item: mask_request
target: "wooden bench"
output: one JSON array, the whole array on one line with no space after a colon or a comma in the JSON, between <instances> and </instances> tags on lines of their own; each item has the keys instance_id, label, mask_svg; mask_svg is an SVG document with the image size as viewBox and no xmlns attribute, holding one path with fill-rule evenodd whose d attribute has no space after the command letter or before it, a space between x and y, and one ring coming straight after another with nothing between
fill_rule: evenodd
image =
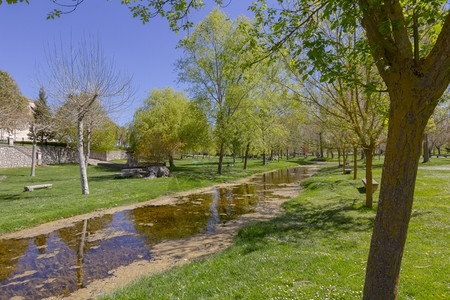
<instances>
[{"instance_id":1,"label":"wooden bench","mask_svg":"<svg viewBox=\"0 0 450 300\"><path fill-rule=\"evenodd\" d=\"M372 188L373 186L372 192L375 192L377 190L379 183L373 179L372 180ZM362 181L365 187L367 186L367 182L366 178L363 178Z\"/></svg>"},{"instance_id":2,"label":"wooden bench","mask_svg":"<svg viewBox=\"0 0 450 300\"><path fill-rule=\"evenodd\" d=\"M352 169L345 169L344 172L346 174L351 174Z\"/></svg>"},{"instance_id":3,"label":"wooden bench","mask_svg":"<svg viewBox=\"0 0 450 300\"><path fill-rule=\"evenodd\" d=\"M51 188L52 186L52 184L43 184L41 185L25 186L24 189L26 191L34 191L32 190L36 189Z\"/></svg>"}]
</instances>

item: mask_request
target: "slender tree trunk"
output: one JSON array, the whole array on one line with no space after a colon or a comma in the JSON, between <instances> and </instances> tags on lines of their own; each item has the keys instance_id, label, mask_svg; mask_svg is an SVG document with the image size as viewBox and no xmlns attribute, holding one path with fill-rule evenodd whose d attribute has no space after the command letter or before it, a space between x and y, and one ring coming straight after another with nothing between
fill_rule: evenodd
<instances>
[{"instance_id":1,"label":"slender tree trunk","mask_svg":"<svg viewBox=\"0 0 450 300\"><path fill-rule=\"evenodd\" d=\"M289 150L287 147L286 152L286 160L289 160Z\"/></svg>"},{"instance_id":2,"label":"slender tree trunk","mask_svg":"<svg viewBox=\"0 0 450 300\"><path fill-rule=\"evenodd\" d=\"M86 149L85 160L86 168L88 167L90 152L91 134L91 127L88 125L86 129Z\"/></svg>"},{"instance_id":3,"label":"slender tree trunk","mask_svg":"<svg viewBox=\"0 0 450 300\"><path fill-rule=\"evenodd\" d=\"M340 168L341 164L341 152L340 148L337 149L338 153L338 165Z\"/></svg>"},{"instance_id":4,"label":"slender tree trunk","mask_svg":"<svg viewBox=\"0 0 450 300\"><path fill-rule=\"evenodd\" d=\"M219 161L218 170L218 174L222 174L223 157L224 155L225 147L225 143L222 141L221 143L219 155Z\"/></svg>"},{"instance_id":5,"label":"slender tree trunk","mask_svg":"<svg viewBox=\"0 0 450 300\"><path fill-rule=\"evenodd\" d=\"M412 210L414 191L419 161L421 153L421 145L425 127L434 109L431 99L420 97L412 91L416 86L413 81L396 88L390 88L391 105L388 130L388 134L377 214L375 219L368 261L367 265L363 299L396 299L398 292L399 276L402 257ZM407 88L403 88L407 84Z\"/></svg>"},{"instance_id":6,"label":"slender tree trunk","mask_svg":"<svg viewBox=\"0 0 450 300\"><path fill-rule=\"evenodd\" d=\"M175 167L173 155L171 152L168 156L169 160L169 165L172 169L173 168Z\"/></svg>"},{"instance_id":7,"label":"slender tree trunk","mask_svg":"<svg viewBox=\"0 0 450 300\"><path fill-rule=\"evenodd\" d=\"M246 148L245 153L244 168L245 169L247 169L248 155L249 154L250 142L248 142Z\"/></svg>"},{"instance_id":8,"label":"slender tree trunk","mask_svg":"<svg viewBox=\"0 0 450 300\"><path fill-rule=\"evenodd\" d=\"M423 163L429 162L430 160L429 148L428 143L428 134L426 133L424 134L423 143Z\"/></svg>"},{"instance_id":9,"label":"slender tree trunk","mask_svg":"<svg viewBox=\"0 0 450 300\"><path fill-rule=\"evenodd\" d=\"M372 148L364 149L366 160L365 172L366 180L366 204L365 202L366 207L372 208L373 204L373 182L372 184L373 176L372 170L373 168L373 159L374 147L370 147Z\"/></svg>"},{"instance_id":10,"label":"slender tree trunk","mask_svg":"<svg viewBox=\"0 0 450 300\"><path fill-rule=\"evenodd\" d=\"M263 154L263 165L266 165L266 152L264 149Z\"/></svg>"},{"instance_id":11,"label":"slender tree trunk","mask_svg":"<svg viewBox=\"0 0 450 300\"><path fill-rule=\"evenodd\" d=\"M353 148L353 157L354 169L354 173L353 180L356 180L357 178L358 166L357 157L358 153L357 151L358 149L355 145Z\"/></svg>"},{"instance_id":12,"label":"slender tree trunk","mask_svg":"<svg viewBox=\"0 0 450 300\"><path fill-rule=\"evenodd\" d=\"M81 239L77 255L77 285L78 289L83 288L83 270L84 250L85 242L87 227L87 219L85 219L83 225L83 231L82 229Z\"/></svg>"},{"instance_id":13,"label":"slender tree trunk","mask_svg":"<svg viewBox=\"0 0 450 300\"><path fill-rule=\"evenodd\" d=\"M345 173L345 171L347 162L347 158L345 146L342 150L343 158L343 164L342 169L344 175Z\"/></svg>"},{"instance_id":14,"label":"slender tree trunk","mask_svg":"<svg viewBox=\"0 0 450 300\"><path fill-rule=\"evenodd\" d=\"M82 194L87 195L89 194L89 189L87 175L87 170L85 160L83 142L83 120L78 120L77 129L77 148L79 161L80 175L81 184L82 190Z\"/></svg>"},{"instance_id":15,"label":"slender tree trunk","mask_svg":"<svg viewBox=\"0 0 450 300\"><path fill-rule=\"evenodd\" d=\"M320 153L320 157L323 158L323 152L322 137L322 132L320 132L319 135L319 139Z\"/></svg>"},{"instance_id":16,"label":"slender tree trunk","mask_svg":"<svg viewBox=\"0 0 450 300\"><path fill-rule=\"evenodd\" d=\"M36 156L37 148L37 140L36 142L37 137L35 136L33 136L32 145L31 169L30 176L33 177L35 176ZM33 127L33 132L35 129L33 125Z\"/></svg>"},{"instance_id":17,"label":"slender tree trunk","mask_svg":"<svg viewBox=\"0 0 450 300\"><path fill-rule=\"evenodd\" d=\"M236 156L234 152L233 151L233 156L232 154L233 160L233 166L236 162Z\"/></svg>"}]
</instances>

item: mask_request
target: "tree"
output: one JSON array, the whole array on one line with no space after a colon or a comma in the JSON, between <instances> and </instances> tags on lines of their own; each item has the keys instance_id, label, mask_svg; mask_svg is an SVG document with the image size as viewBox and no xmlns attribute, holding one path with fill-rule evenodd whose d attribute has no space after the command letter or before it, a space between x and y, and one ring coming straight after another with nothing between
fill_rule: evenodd
<instances>
[{"instance_id":1,"label":"tree","mask_svg":"<svg viewBox=\"0 0 450 300\"><path fill-rule=\"evenodd\" d=\"M13 78L6 72L0 70L0 128L5 129L10 133L15 129L21 128L28 120L28 102L25 97L23 97L19 88Z\"/></svg>"},{"instance_id":2,"label":"tree","mask_svg":"<svg viewBox=\"0 0 450 300\"><path fill-rule=\"evenodd\" d=\"M317 21L327 20L335 28L340 27L349 32L358 26L359 19L364 30L366 39L359 41L354 53L370 53L385 84L390 98L388 133L384 166L382 176L379 203L375 221L366 273L364 299L378 298L390 299L397 298L400 267L412 208L415 183L422 139L425 127L442 94L448 86L450 79L450 16L445 1L418 2L420 1L360 1L356 3L345 1L322 1L318 2L298 0L294 1L278 10L274 8L267 9L266 1L260 1L252 7L259 24L269 29L268 40L269 53L275 51L284 45L290 47L298 59L297 70L305 76L313 73L313 67L320 71L322 81L333 81L342 70L342 66L337 58L342 53L331 51L333 43L319 27ZM355 80L351 72L347 80ZM339 18L332 12L338 12Z\"/></svg>"},{"instance_id":3,"label":"tree","mask_svg":"<svg viewBox=\"0 0 450 300\"><path fill-rule=\"evenodd\" d=\"M159 162L163 162L167 159L171 167L175 167L174 160L174 155L183 148L196 148L208 133L208 126L204 115L190 103L187 97L184 93L175 91L171 88L165 88L161 90L154 89L146 100L143 107L139 108L136 112L130 127L131 147L137 157L148 161Z\"/></svg>"},{"instance_id":4,"label":"tree","mask_svg":"<svg viewBox=\"0 0 450 300\"><path fill-rule=\"evenodd\" d=\"M75 47L70 43L69 49L65 49L62 45L59 48L55 46L52 51L48 51L47 61L49 69L47 78L49 90L54 99L58 99L60 103L64 103L71 109L66 109L64 113L72 113L71 119L75 119L77 124L77 148L81 182L82 194L89 194L89 189L87 176L86 159L84 153L84 130L89 113L96 107L100 107L106 112L110 112L116 109L126 102L132 96L131 83L131 79L127 76L123 76L115 67L114 60L106 60L102 49L99 42L92 39L88 42L85 38Z\"/></svg>"},{"instance_id":5,"label":"tree","mask_svg":"<svg viewBox=\"0 0 450 300\"><path fill-rule=\"evenodd\" d=\"M38 101L35 101L35 105L32 109L33 116L36 127L36 131L35 135L40 141L41 146L43 146L44 140L53 138L54 135L52 123L53 121L53 115L50 107L47 101L47 96L43 87L41 87L39 91ZM32 136L34 134L31 132Z\"/></svg>"},{"instance_id":6,"label":"tree","mask_svg":"<svg viewBox=\"0 0 450 300\"><path fill-rule=\"evenodd\" d=\"M245 36L238 27L248 21L241 19L236 22L229 19L221 12L215 9L205 19L196 26L194 32L180 42L180 46L184 51L184 57L178 63L180 81L193 84L192 92L197 101L203 102L202 107L208 112L208 116L213 120L214 128L214 133L218 143L219 155L218 173L222 173L222 165L226 147L233 134L232 130L236 112L240 109L243 100L247 98L252 86L248 71L244 71L237 67L248 58L241 51L245 41Z\"/></svg>"},{"instance_id":7,"label":"tree","mask_svg":"<svg viewBox=\"0 0 450 300\"><path fill-rule=\"evenodd\" d=\"M47 103L47 97L45 93L44 88L41 87L39 91L39 99L35 102L35 106L31 108L32 110L32 119L30 122L30 126L28 135L32 141L32 158L31 171L30 176L35 176L36 156L36 147L37 141L40 137L42 148L44 139L53 137L52 124L53 126L53 119L52 112L50 108Z\"/></svg>"}]
</instances>

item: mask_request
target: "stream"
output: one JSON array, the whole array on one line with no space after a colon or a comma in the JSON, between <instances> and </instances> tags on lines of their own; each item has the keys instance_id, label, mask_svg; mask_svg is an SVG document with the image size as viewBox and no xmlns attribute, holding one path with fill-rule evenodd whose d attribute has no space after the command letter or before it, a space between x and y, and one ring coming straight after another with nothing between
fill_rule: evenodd
<instances>
[{"instance_id":1,"label":"stream","mask_svg":"<svg viewBox=\"0 0 450 300\"><path fill-rule=\"evenodd\" d=\"M163 241L181 239L206 232L214 233L217 227L243 215L255 212L263 208L266 202L273 198L281 198L275 192L291 186L310 176L308 167L295 167L297 168L279 170L254 176L248 182L227 187L212 187L209 191L177 197L173 204L163 205L150 205L84 220L66 228L59 229L47 234L25 239L0 239L0 299L9 299L16 296L28 299L37 299L54 296L66 296L77 290L86 286L94 280L109 277L114 269L141 260L153 260L152 247Z\"/></svg>"}]
</instances>

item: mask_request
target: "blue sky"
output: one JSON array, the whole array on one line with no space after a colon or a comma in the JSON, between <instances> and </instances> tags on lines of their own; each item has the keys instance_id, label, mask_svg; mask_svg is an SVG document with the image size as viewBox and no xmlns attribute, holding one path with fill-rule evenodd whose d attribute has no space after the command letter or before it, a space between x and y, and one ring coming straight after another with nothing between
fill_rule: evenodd
<instances>
[{"instance_id":1,"label":"blue sky","mask_svg":"<svg viewBox=\"0 0 450 300\"><path fill-rule=\"evenodd\" d=\"M120 4L119 0L108 1L104 0L86 0L73 12L54 20L46 20L46 15L56 7L50 0L32 0L29 4L23 3L7 6L4 2L0 7L0 69L9 73L16 81L24 96L35 99L38 95L39 87L36 79L39 68L44 68L46 64L45 48L59 40L70 41L70 34L75 43L83 36L99 36L107 57L114 57L118 69L132 75L136 91L135 100L130 108L119 115L113 116L114 120L121 125L131 121L135 108L139 107L146 96L151 89L171 86L178 90L183 88L176 83L177 75L173 65L182 55L182 51L176 48L177 42L186 35L183 31L178 34L170 31L167 21L158 17L143 25L139 19L133 18L126 6ZM234 0L226 7L222 9L232 18L242 15L251 15L247 10L252 1ZM190 20L197 22L203 19L213 7L212 1L207 1L207 8L191 15Z\"/></svg>"}]
</instances>

